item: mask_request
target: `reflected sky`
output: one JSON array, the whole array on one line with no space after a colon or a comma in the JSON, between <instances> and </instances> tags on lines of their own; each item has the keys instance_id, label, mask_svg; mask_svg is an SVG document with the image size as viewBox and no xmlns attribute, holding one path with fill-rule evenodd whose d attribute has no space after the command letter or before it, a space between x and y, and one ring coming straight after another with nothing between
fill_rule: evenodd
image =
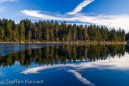
<instances>
[{"instance_id":1,"label":"reflected sky","mask_svg":"<svg viewBox=\"0 0 129 86\"><path fill-rule=\"evenodd\" d=\"M99 76L101 76L101 80L103 80L104 77L102 78L103 75L101 75L99 74L102 73L107 74L107 75L112 76L108 74L112 74L116 74L118 76L119 74L129 72L129 56L127 53L124 57L120 58L116 56L113 58L109 58L105 60L100 60L93 62L85 62L71 63L67 62L67 64L59 64L51 66L52 65L44 66L39 66L33 63L32 64L32 65L26 68L27 67L20 66L20 64L19 62L15 63L15 66L5 68L1 68L0 76L1 79L5 79L9 77L10 79L14 79L20 77L22 77L19 79L26 79L31 78L36 79L41 76L45 79L50 80L47 82L51 82L51 77L53 81L54 77L55 78L53 74L60 76L60 78L55 79L53 83L58 83L59 84L53 85L56 86L56 85L58 86L62 84L57 82L59 81L57 80L63 78L64 75L68 77L66 78L65 76L64 79L65 80L67 81L67 78L75 79L76 82L74 83L81 83L77 85L82 85L82 84L86 86L102 86L103 85L97 85L96 82L96 81L100 83L101 82L97 80L95 81L89 78L89 76L92 77L94 76L88 75L97 72ZM113 85L116 86L123 86L121 85ZM129 73L127 73L127 78L129 75ZM45 86L50 86L50 84L48 85L46 84ZM9 76L12 76L15 75L13 78ZM114 75L113 79L116 79ZM67 84L70 84L70 82L67 82ZM125 86L127 86L128 83L127 82ZM97 77L97 74L95 74L96 76L94 77ZM37 77L33 77L33 76L37 76ZM119 72L118 74L115 73ZM41 79L42 78L39 78L37 79ZM78 81L76 81L77 78ZM71 85L66 85L69 86ZM108 77L110 78L112 77ZM111 86L111 84L109 85ZM77 86L76 84L75 86ZM20 68L17 68L18 67ZM61 73L62 72L64 73ZM11 74L13 75L10 75Z\"/></svg>"},{"instance_id":2,"label":"reflected sky","mask_svg":"<svg viewBox=\"0 0 129 86\"><path fill-rule=\"evenodd\" d=\"M93 83L86 79L87 78L82 77L82 75L74 70L69 69L68 72L70 72L74 74L77 79L83 83L88 85L91 86L95 86Z\"/></svg>"},{"instance_id":3,"label":"reflected sky","mask_svg":"<svg viewBox=\"0 0 129 86\"><path fill-rule=\"evenodd\" d=\"M81 49L83 50L80 50L80 46L78 49L74 47L73 48L78 52L76 56L77 61L73 60L74 58L70 59L72 60L70 61L66 59L66 64L62 64L61 59L56 65L54 62L52 66L51 64L39 65L40 64L32 61L31 65L27 66L25 65L21 65L21 63L20 62L16 60L14 63L14 65L9 65L5 67L1 66L0 69L0 80L4 80L8 79L13 80L15 79L22 80L28 79L33 80L44 80L44 86L129 86L128 79L129 81L129 56L127 52L129 52L123 49L125 53L124 54L124 55L120 57L122 50L120 53L119 46L117 50L115 47L111 48L107 46L103 48L106 49L107 49L108 54L102 55L103 57L108 56L104 60L101 56L102 59L95 60L95 61L92 60L86 61L83 57L82 60L77 59L79 55L80 58L87 53L82 54L81 52L85 50ZM91 50L95 48L85 48L89 54L86 55L89 56L93 56L95 55L90 55L93 51ZM63 56L62 52L61 52L60 48L57 48L60 52L55 55L60 54L59 57ZM54 48L50 48L49 50L50 54L52 51L55 51ZM64 53L65 48L66 47L62 48L61 48ZM46 49L41 50L39 51L43 51L49 48L44 48ZM100 54L105 51L101 50ZM38 85L31 85L30 86L36 86ZM26 59L25 59L25 61L30 61ZM29 86L29 85L27 85L23 84L26 86ZM113 52L112 49L115 49ZM25 55L29 56L27 54L27 53ZM54 52L52 56L55 54ZM98 53L97 54L94 53L96 56ZM111 56L110 54L112 54L112 58ZM35 57L35 59L37 58L39 57ZM117 53L117 54L115 53L116 51ZM7 60L9 60L8 57ZM77 50L79 49L80 51ZM110 50L111 52L108 51ZM13 56L16 54L12 55ZM13 85L16 86L18 85Z\"/></svg>"},{"instance_id":4,"label":"reflected sky","mask_svg":"<svg viewBox=\"0 0 129 86\"><path fill-rule=\"evenodd\" d=\"M65 44L38 44L34 43L30 44L12 44L8 43L10 44L0 44L0 56L5 56L12 53L17 52L24 50L34 49L43 48L49 46L49 47L52 46L60 46Z\"/></svg>"},{"instance_id":5,"label":"reflected sky","mask_svg":"<svg viewBox=\"0 0 129 86\"><path fill-rule=\"evenodd\" d=\"M109 58L105 60L101 60L93 62L82 62L78 64L67 64L65 65L61 64L50 66L41 66L37 67L29 68L28 69L21 72L22 73L26 74L33 73L39 73L40 70L44 70L52 68L61 67L71 67L75 69L76 70L80 70L88 68L95 68L101 70L105 70L109 69L116 70L124 71L125 70L129 70L129 65L128 67L129 63L129 55L126 55L122 58L118 58L117 56L113 58Z\"/></svg>"},{"instance_id":6,"label":"reflected sky","mask_svg":"<svg viewBox=\"0 0 129 86\"><path fill-rule=\"evenodd\" d=\"M120 58L116 56L115 58L109 58L105 60L101 60L94 62L82 62L78 64L67 64L65 65L61 64L50 66L45 66L35 67L29 68L21 72L21 73L28 74L36 73L40 73L41 70L44 70L56 68L64 68L64 70L68 70L65 72L69 72L73 74L78 80L84 84L88 85L89 86L94 86L96 85L87 79L83 77L82 76L79 72L81 71L85 71L87 69L91 69L106 70L113 70L124 71L128 71L129 69L129 65L128 67L129 63L129 55L126 54L123 58ZM69 67L69 69L66 68Z\"/></svg>"}]
</instances>

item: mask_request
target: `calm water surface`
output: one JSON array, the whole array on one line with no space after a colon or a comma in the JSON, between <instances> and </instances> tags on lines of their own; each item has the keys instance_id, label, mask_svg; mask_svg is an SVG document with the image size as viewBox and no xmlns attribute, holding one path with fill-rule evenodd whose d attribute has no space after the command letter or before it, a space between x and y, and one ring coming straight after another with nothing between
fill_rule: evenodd
<instances>
[{"instance_id":1,"label":"calm water surface","mask_svg":"<svg viewBox=\"0 0 129 86\"><path fill-rule=\"evenodd\" d=\"M22 81L25 83L20 83L21 85L30 86L35 86L40 85L36 83L34 83L30 84L29 81L43 81L44 84L40 84L42 86L129 86L129 56L128 51L129 53L129 47L124 45L120 45L102 46L99 45L95 46L73 45L67 45L67 46L62 44L58 45L52 44L50 45L44 44L0 44L0 85L4 85L3 86L7 85L18 86L18 83L16 83L16 80L23 82Z\"/></svg>"}]
</instances>

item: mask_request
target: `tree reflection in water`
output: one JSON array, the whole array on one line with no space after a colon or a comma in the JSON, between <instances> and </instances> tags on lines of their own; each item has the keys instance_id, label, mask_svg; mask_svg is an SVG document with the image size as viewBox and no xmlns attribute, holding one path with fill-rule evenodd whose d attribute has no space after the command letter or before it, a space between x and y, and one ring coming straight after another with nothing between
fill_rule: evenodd
<instances>
[{"instance_id":1,"label":"tree reflection in water","mask_svg":"<svg viewBox=\"0 0 129 86\"><path fill-rule=\"evenodd\" d=\"M68 61L72 62L71 61L75 62L79 60L80 61L91 61L104 60L108 58L114 58L116 55L120 57L120 58L125 55L125 51L129 52L128 47L127 49L125 45L96 45L92 46L80 45L67 45L67 46L45 47L47 48L35 49L29 50L13 53L6 56L0 56L0 65L4 67L10 66L14 65L16 61L21 62L19 63L23 66L27 66L31 65L32 62L37 63L40 65L46 65L52 64L50 65L56 64L60 61L62 64L66 64L67 60Z\"/></svg>"}]
</instances>

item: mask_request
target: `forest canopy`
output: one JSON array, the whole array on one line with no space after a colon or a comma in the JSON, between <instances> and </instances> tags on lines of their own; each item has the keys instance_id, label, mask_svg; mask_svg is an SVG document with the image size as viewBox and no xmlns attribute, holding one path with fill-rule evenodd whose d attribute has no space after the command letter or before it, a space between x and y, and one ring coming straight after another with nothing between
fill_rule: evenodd
<instances>
[{"instance_id":1,"label":"forest canopy","mask_svg":"<svg viewBox=\"0 0 129 86\"><path fill-rule=\"evenodd\" d=\"M125 31L119 28L118 30L117 30L113 28L108 28L104 26L100 26L91 24L92 25L85 25L67 24L66 22L62 22L60 25L56 20L55 23L52 19L52 21L41 21L33 23L29 20L28 19L22 20L21 20L19 24L16 24L13 20L3 19L1 20L0 18L0 42L60 42L77 41L98 41L96 42L105 41L109 41L120 42L125 41L126 36L125 35Z\"/></svg>"}]
</instances>

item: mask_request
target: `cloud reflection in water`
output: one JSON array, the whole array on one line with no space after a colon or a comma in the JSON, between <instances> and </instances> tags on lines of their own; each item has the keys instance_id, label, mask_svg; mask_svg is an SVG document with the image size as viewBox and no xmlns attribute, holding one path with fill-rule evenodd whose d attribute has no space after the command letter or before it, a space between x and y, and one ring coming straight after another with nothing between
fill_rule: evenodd
<instances>
[{"instance_id":1,"label":"cloud reflection in water","mask_svg":"<svg viewBox=\"0 0 129 86\"><path fill-rule=\"evenodd\" d=\"M95 68L101 70L107 70L109 69L114 70L118 70L122 71L129 70L129 65L128 67L129 63L129 55L126 55L122 58L118 58L118 57L106 59L107 60L101 60L94 62L82 62L78 64L67 64L65 65L61 64L50 66L41 66L37 67L29 68L28 69L21 72L21 73L28 74L35 73L39 73L38 71L49 69L55 68L59 68L60 67L65 69L67 67L71 67L72 69L69 68L66 72L70 72L74 74L77 79L83 83L91 86L95 86L94 84L85 78L83 78L81 74L76 71L79 70L79 71L89 68Z\"/></svg>"}]
</instances>

